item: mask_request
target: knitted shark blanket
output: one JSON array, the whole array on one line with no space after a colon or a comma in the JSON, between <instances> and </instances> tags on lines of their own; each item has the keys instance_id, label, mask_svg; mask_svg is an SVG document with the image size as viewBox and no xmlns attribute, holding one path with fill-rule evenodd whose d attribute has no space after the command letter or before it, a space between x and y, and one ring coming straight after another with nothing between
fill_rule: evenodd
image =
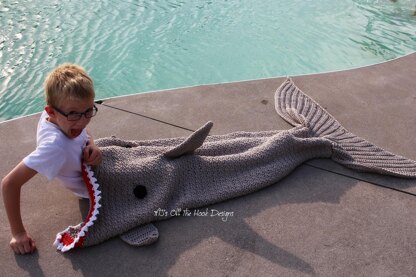
<instances>
[{"instance_id":1,"label":"knitted shark blanket","mask_svg":"<svg viewBox=\"0 0 416 277\"><path fill-rule=\"evenodd\" d=\"M201 207L247 194L276 183L305 161L315 158L329 158L347 167L357 170L410 178L416 177L416 162L388 152L349 132L318 104L297 88L291 79L287 79L275 92L275 107L278 114L295 127L289 130L253 132L239 132L223 135L207 136L213 124L209 122L186 138L174 138L139 141L127 141L113 137L100 139L95 142L102 149L103 159L101 166L93 168L83 165L84 179L90 195L90 210L85 222L72 226L57 234L55 245L57 249L64 252L76 247L84 247L94 245L116 236L133 245L144 245L152 243L158 238L158 231L151 222L169 218L169 215L161 217L157 211L183 210Z\"/></svg>"}]
</instances>

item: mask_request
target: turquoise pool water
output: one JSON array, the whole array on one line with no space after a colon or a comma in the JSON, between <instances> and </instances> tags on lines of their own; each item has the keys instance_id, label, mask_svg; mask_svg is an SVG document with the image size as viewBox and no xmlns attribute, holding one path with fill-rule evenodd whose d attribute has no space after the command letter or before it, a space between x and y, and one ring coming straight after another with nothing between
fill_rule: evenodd
<instances>
[{"instance_id":1,"label":"turquoise pool water","mask_svg":"<svg viewBox=\"0 0 416 277\"><path fill-rule=\"evenodd\" d=\"M416 51L416 30L415 1L364 0L262 0L232 0L214 1L188 0L145 1L97 0L85 1L1 0L0 8L0 121L41 111L43 107L43 81L47 73L57 65L64 62L78 63L85 67L95 81L97 99L163 89L204 84L321 72L352 68L389 60Z\"/></svg>"}]
</instances>

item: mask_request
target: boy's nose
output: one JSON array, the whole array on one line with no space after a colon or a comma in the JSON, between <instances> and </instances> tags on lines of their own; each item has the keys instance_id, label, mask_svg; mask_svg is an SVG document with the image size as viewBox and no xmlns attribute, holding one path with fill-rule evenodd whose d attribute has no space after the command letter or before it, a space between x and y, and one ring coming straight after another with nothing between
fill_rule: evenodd
<instances>
[{"instance_id":1,"label":"boy's nose","mask_svg":"<svg viewBox=\"0 0 416 277\"><path fill-rule=\"evenodd\" d=\"M92 118L86 118L84 115L81 117L82 118L77 121L75 126L77 127L84 128L87 126L91 119Z\"/></svg>"}]
</instances>

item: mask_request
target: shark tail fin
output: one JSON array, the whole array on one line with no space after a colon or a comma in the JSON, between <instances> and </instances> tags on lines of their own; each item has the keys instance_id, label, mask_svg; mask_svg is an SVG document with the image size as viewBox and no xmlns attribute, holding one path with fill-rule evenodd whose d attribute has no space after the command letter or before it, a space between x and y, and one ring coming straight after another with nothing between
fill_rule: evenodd
<instances>
[{"instance_id":1,"label":"shark tail fin","mask_svg":"<svg viewBox=\"0 0 416 277\"><path fill-rule=\"evenodd\" d=\"M275 107L278 114L290 124L296 126L307 126L312 135L318 137L323 137L331 141L333 150L331 159L345 166L356 170L396 176L408 178L416 178L416 162L398 155L389 152L348 131L330 114L326 111L317 103L298 88L289 77L277 90L275 94Z\"/></svg>"}]
</instances>

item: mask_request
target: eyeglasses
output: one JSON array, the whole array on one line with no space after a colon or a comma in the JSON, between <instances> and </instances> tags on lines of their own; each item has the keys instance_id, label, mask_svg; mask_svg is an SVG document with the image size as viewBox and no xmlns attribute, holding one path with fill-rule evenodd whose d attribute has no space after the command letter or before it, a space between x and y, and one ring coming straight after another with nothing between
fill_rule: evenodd
<instances>
[{"instance_id":1,"label":"eyeglasses","mask_svg":"<svg viewBox=\"0 0 416 277\"><path fill-rule=\"evenodd\" d=\"M98 111L98 108L94 105L93 107L86 110L85 112L81 113L74 112L72 111L68 113L66 113L55 107L52 108L54 109L61 114L66 117L68 121L77 121L81 119L84 114L85 118L90 118L96 115Z\"/></svg>"}]
</instances>

